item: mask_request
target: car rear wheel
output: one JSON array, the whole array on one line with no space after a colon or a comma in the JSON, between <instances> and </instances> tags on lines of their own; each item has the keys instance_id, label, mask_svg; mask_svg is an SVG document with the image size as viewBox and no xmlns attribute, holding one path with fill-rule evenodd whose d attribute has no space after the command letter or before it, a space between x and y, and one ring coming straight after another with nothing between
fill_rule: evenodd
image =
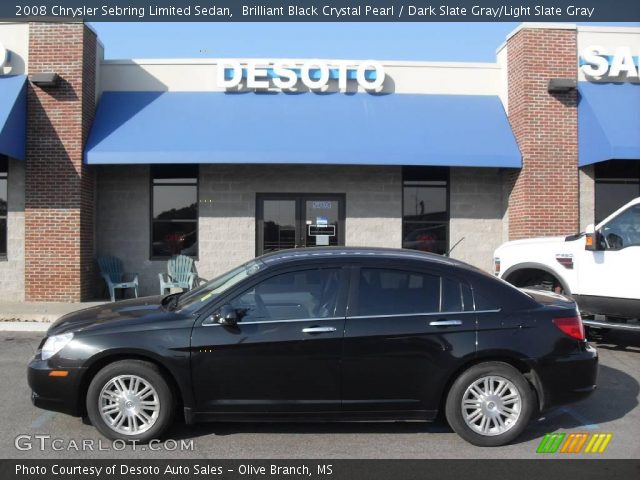
<instances>
[{"instance_id":1,"label":"car rear wheel","mask_svg":"<svg viewBox=\"0 0 640 480\"><path fill-rule=\"evenodd\" d=\"M144 443L160 436L171 422L174 408L174 401L172 392L158 367L151 363L138 360L123 360L108 365L98 372L89 385L86 402L88 416L94 426L107 438Z\"/></svg>"},{"instance_id":2,"label":"car rear wheel","mask_svg":"<svg viewBox=\"0 0 640 480\"><path fill-rule=\"evenodd\" d=\"M480 446L500 446L510 442L520 435L527 425L535 407L535 395L526 379L519 371L510 365L502 362L486 362L474 366L465 371L456 379L449 392L446 402L446 418L455 432L468 442Z\"/></svg>"}]
</instances>

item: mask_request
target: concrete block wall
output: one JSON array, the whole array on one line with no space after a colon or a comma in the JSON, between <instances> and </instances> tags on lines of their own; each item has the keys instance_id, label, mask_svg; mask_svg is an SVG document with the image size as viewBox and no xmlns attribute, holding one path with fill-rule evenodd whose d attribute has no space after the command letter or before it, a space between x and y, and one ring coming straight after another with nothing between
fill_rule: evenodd
<instances>
[{"instance_id":1,"label":"concrete block wall","mask_svg":"<svg viewBox=\"0 0 640 480\"><path fill-rule=\"evenodd\" d=\"M255 222L256 193L346 193L345 242L347 246L364 246L401 247L401 167L348 166L236 165L202 165L200 172L200 223L199 227L200 255L198 270L201 276L208 278L220 274L232 267L255 256Z\"/></svg>"},{"instance_id":2,"label":"concrete block wall","mask_svg":"<svg viewBox=\"0 0 640 480\"><path fill-rule=\"evenodd\" d=\"M402 199L401 167L349 166L201 165L199 187L199 257L195 265L200 276L209 279L255 257L256 219L256 193L344 193L346 198L345 242L347 246L375 246L400 248L402 243L401 207ZM116 165L97 167L96 243L98 255L115 255L123 260L125 270L140 273L140 295L155 295L158 291L157 273L166 271L166 260L149 260L150 238L150 168L144 165L122 167ZM504 172L497 169L473 168L452 168L450 179L450 245L465 237L452 253L453 257L488 271L492 270L493 250L505 240L503 222L506 206L503 195Z\"/></svg>"},{"instance_id":3,"label":"concrete block wall","mask_svg":"<svg viewBox=\"0 0 640 480\"><path fill-rule=\"evenodd\" d=\"M580 213L580 231L584 231L587 225L595 223L595 169L593 164L579 169Z\"/></svg>"},{"instance_id":4,"label":"concrete block wall","mask_svg":"<svg viewBox=\"0 0 640 480\"><path fill-rule=\"evenodd\" d=\"M139 295L159 294L158 272L166 272L166 262L154 261L149 260L150 248L150 169L148 165L136 165L128 166L114 165L112 166L98 166L95 171L97 178L96 223L96 248L98 256L112 255L122 259L125 272L134 272L139 274L140 284ZM99 279L97 292L105 297L106 293L103 280Z\"/></svg>"},{"instance_id":5,"label":"concrete block wall","mask_svg":"<svg viewBox=\"0 0 640 480\"><path fill-rule=\"evenodd\" d=\"M402 188L400 167L347 166L247 165L201 165L199 187L199 256L196 267L200 276L209 279L255 256L256 220L256 193L344 193L346 197L345 241L347 246L364 246L401 247L401 216ZM149 166L120 166L97 167L96 241L98 255L116 255L123 260L125 270L140 273L140 295L149 295L159 293L157 274L166 270L166 260L149 260L150 224Z\"/></svg>"},{"instance_id":6,"label":"concrete block wall","mask_svg":"<svg viewBox=\"0 0 640 480\"><path fill-rule=\"evenodd\" d=\"M454 249L451 253L451 257L464 261L484 270L491 272L493 268L493 251L504 241L503 232L503 218L505 214L505 203L503 197L503 173L497 169L489 168L450 168L450 221L449 242L451 247L461 239L463 239Z\"/></svg>"},{"instance_id":7,"label":"concrete block wall","mask_svg":"<svg viewBox=\"0 0 640 480\"><path fill-rule=\"evenodd\" d=\"M24 274L25 256L24 241L25 227L24 218L25 196L25 161L10 159L8 167L8 203L7 226L8 239L7 246L7 260L0 260L0 301L19 301L24 300Z\"/></svg>"}]
</instances>

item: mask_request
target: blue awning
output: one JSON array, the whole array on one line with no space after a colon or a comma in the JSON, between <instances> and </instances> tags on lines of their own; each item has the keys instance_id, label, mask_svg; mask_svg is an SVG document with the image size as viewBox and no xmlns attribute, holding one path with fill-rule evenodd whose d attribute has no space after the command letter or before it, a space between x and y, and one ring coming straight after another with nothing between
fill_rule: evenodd
<instances>
[{"instance_id":1,"label":"blue awning","mask_svg":"<svg viewBox=\"0 0 640 480\"><path fill-rule=\"evenodd\" d=\"M379 95L361 94L179 92L105 92L100 101L85 152L85 162L92 164L221 163L420 165L501 167L521 167L521 156L500 100L495 96L420 95L400 94Z\"/></svg>"},{"instance_id":2,"label":"blue awning","mask_svg":"<svg viewBox=\"0 0 640 480\"><path fill-rule=\"evenodd\" d=\"M18 159L25 159L26 135L26 75L18 75L16 76L0 76L0 154L6 155Z\"/></svg>"},{"instance_id":3,"label":"blue awning","mask_svg":"<svg viewBox=\"0 0 640 480\"><path fill-rule=\"evenodd\" d=\"M579 166L583 166L613 159L640 159L640 84L624 83L618 84L579 82L579 89L580 96L578 109Z\"/></svg>"}]
</instances>

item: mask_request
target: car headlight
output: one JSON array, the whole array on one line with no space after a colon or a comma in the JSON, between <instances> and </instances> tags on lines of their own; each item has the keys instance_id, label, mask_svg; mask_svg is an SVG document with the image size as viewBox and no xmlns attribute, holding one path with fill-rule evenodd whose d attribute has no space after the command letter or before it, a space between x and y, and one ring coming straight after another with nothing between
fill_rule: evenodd
<instances>
[{"instance_id":1,"label":"car headlight","mask_svg":"<svg viewBox=\"0 0 640 480\"><path fill-rule=\"evenodd\" d=\"M65 333L63 334L55 335L47 338L41 350L41 357L43 360L47 360L56 354L70 342L73 338L73 333Z\"/></svg>"}]
</instances>

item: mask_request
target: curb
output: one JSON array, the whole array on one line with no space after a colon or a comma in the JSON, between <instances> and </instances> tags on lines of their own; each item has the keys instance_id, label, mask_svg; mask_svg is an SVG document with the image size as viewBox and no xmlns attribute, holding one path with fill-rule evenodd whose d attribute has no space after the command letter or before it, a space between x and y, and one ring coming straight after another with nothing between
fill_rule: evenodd
<instances>
[{"instance_id":1,"label":"curb","mask_svg":"<svg viewBox=\"0 0 640 480\"><path fill-rule=\"evenodd\" d=\"M13 332L45 332L51 326L51 322L27 321L0 321L0 331Z\"/></svg>"},{"instance_id":2,"label":"curb","mask_svg":"<svg viewBox=\"0 0 640 480\"><path fill-rule=\"evenodd\" d=\"M41 323L53 323L59 319L64 314L20 314L6 313L4 314L0 314L0 323L34 323L32 322Z\"/></svg>"}]
</instances>

